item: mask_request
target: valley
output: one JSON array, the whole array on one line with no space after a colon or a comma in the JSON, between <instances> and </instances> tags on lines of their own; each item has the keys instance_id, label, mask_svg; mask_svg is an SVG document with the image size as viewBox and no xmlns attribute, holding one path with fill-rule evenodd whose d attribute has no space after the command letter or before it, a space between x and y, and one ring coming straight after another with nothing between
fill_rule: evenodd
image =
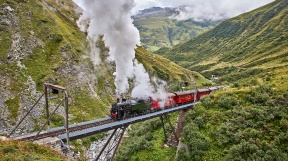
<instances>
[{"instance_id":1,"label":"valley","mask_svg":"<svg viewBox=\"0 0 288 161\"><path fill-rule=\"evenodd\" d=\"M169 17L176 12L173 8L163 8L157 7L146 9L132 17L140 33L141 45L131 46L135 53L132 65L137 64L134 60L140 63L146 72L140 71L148 75L151 84L150 88L157 89L159 85L164 85L163 89L168 92L194 89L193 85L184 87L182 82L196 82L198 89L220 85L224 88L202 98L198 104L185 115L183 128L181 132L179 147L167 146L163 132L161 120L157 118L134 124L127 131L117 153L115 160L177 160L181 161L200 160L269 160L283 161L287 160L288 100L288 13L288 1L276 0L271 3L251 11L223 21L200 21L191 20L179 21ZM71 0L5 0L0 2L0 132L1 136L0 153L0 158L4 160L66 160L71 159L49 148L30 143L5 140L7 135L43 92L43 84L48 83L61 85L67 89L69 105L69 122L73 124L105 117L110 114L110 107L119 95L116 76L117 66L116 61L108 61L111 57L110 52L115 50L105 36L101 35L94 42L89 39L91 30L80 30L77 22L81 15L81 9ZM21 134L38 131L45 122L45 103L43 99L17 130L16 134ZM79 160L85 160L91 144L106 134L102 133L71 142L72 151L79 155ZM65 111L62 105L50 122L52 127L63 127ZM129 87L123 97L130 98L139 78L135 75L127 79ZM118 42L132 39L132 35L126 34L122 35L115 31ZM177 124L179 113L175 112L169 116L173 125ZM55 109L57 104L56 100L51 100L51 110ZM123 55L124 65L128 65L128 59ZM110 25L119 29L126 28L119 25ZM126 4L121 6L126 10L130 6ZM95 58L95 54L99 54L99 60ZM130 43L122 43L129 47ZM143 75L140 80L145 80Z\"/></svg>"},{"instance_id":2,"label":"valley","mask_svg":"<svg viewBox=\"0 0 288 161\"><path fill-rule=\"evenodd\" d=\"M182 42L184 42L202 33L211 29L221 22L221 20L215 21L196 21L188 19L189 20L182 20L180 21L172 18L173 15L177 13L176 8L165 8L156 7L152 8L143 10L139 13L133 17L135 26L137 27L140 33L142 46L149 51L153 52L158 50L162 48L170 48Z\"/></svg>"}]
</instances>

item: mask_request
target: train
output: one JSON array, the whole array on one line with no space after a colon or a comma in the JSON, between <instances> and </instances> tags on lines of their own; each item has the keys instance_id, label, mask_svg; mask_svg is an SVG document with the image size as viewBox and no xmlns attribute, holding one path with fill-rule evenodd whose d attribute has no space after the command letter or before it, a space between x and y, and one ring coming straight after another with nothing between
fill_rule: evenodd
<instances>
[{"instance_id":1,"label":"train","mask_svg":"<svg viewBox=\"0 0 288 161\"><path fill-rule=\"evenodd\" d=\"M157 96L153 98L151 97L146 98L148 99L138 99L136 98L124 99L120 102L119 98L116 102L111 105L110 113L110 117L115 120L121 120L126 118L130 118L135 116L153 112L158 111L169 108L173 108L173 107L190 103L192 103L201 99L202 97L207 95L223 87L219 86L216 86L214 87L206 88L182 91L175 92L171 93L166 93L160 96Z\"/></svg>"}]
</instances>

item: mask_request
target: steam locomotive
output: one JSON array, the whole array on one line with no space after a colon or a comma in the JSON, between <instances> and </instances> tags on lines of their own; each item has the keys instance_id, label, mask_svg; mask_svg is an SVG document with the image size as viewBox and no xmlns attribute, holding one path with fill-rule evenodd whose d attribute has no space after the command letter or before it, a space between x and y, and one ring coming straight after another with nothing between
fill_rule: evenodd
<instances>
[{"instance_id":1,"label":"steam locomotive","mask_svg":"<svg viewBox=\"0 0 288 161\"><path fill-rule=\"evenodd\" d=\"M168 93L164 94L164 96L159 96L155 98L150 97L147 99L136 99L138 98L122 99L121 103L119 100L111 106L110 113L111 118L117 120L121 120L121 119L133 117L140 114L144 114L153 112L169 108L173 108L173 107L185 104L192 103L195 101L199 100L204 96L209 94L214 91L219 89L223 87L219 86L214 86L216 87L205 88L196 90L178 91L180 92Z\"/></svg>"}]
</instances>

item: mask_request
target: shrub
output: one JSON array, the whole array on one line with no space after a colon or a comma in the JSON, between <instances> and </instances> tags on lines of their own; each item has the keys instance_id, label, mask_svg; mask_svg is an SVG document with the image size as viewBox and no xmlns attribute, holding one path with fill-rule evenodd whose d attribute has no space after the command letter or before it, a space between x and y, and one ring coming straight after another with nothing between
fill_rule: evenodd
<instances>
[{"instance_id":1,"label":"shrub","mask_svg":"<svg viewBox=\"0 0 288 161\"><path fill-rule=\"evenodd\" d=\"M187 152L185 148L180 148L178 152L178 155L176 159L178 161L187 161L191 160L189 153Z\"/></svg>"},{"instance_id":2,"label":"shrub","mask_svg":"<svg viewBox=\"0 0 288 161\"><path fill-rule=\"evenodd\" d=\"M211 96L207 96L202 98L201 97L201 102L204 107L209 108L213 107L213 106L215 103L213 99L211 99Z\"/></svg>"},{"instance_id":3,"label":"shrub","mask_svg":"<svg viewBox=\"0 0 288 161\"><path fill-rule=\"evenodd\" d=\"M234 105L235 107L238 103L237 99L235 97L227 95L223 95L223 97L222 95L218 101L219 107L227 109L232 109Z\"/></svg>"},{"instance_id":4,"label":"shrub","mask_svg":"<svg viewBox=\"0 0 288 161\"><path fill-rule=\"evenodd\" d=\"M257 79L252 79L250 82L250 84L255 86L255 85L259 84L258 83Z\"/></svg>"},{"instance_id":5,"label":"shrub","mask_svg":"<svg viewBox=\"0 0 288 161\"><path fill-rule=\"evenodd\" d=\"M202 86L211 87L212 85L213 84L208 82L206 83L202 83Z\"/></svg>"},{"instance_id":6,"label":"shrub","mask_svg":"<svg viewBox=\"0 0 288 161\"><path fill-rule=\"evenodd\" d=\"M236 83L233 83L232 87L239 88L240 87L240 83L238 82L234 82Z\"/></svg>"},{"instance_id":7,"label":"shrub","mask_svg":"<svg viewBox=\"0 0 288 161\"><path fill-rule=\"evenodd\" d=\"M273 92L270 86L261 86L252 90L251 91L247 96L247 100L251 101L253 103L264 105L266 105L267 101L271 99L270 98L273 94Z\"/></svg>"},{"instance_id":8,"label":"shrub","mask_svg":"<svg viewBox=\"0 0 288 161\"><path fill-rule=\"evenodd\" d=\"M63 40L63 36L60 34L56 34L54 37L54 41L57 43L59 43Z\"/></svg>"}]
</instances>

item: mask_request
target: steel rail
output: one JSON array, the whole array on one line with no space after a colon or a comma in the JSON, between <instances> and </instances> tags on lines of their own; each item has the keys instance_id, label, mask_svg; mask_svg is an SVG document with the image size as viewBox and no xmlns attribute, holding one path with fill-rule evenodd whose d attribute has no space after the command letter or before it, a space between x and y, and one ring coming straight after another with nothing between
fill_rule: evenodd
<instances>
[{"instance_id":1,"label":"steel rail","mask_svg":"<svg viewBox=\"0 0 288 161\"><path fill-rule=\"evenodd\" d=\"M159 111L154 112L147 114L129 118L122 120L118 121L112 120L114 119L105 118L99 119L100 121L95 120L82 123L69 125L69 133L73 133L74 134L80 131L84 131L93 128L103 125L107 125L108 127L104 130L100 130L98 133L102 132L107 131L106 129L115 129L114 125L111 125L111 128L107 124L120 122L123 121L132 119L134 120L130 123L127 124L133 124L133 123L142 121L150 119L155 117L158 116L177 111L181 110L194 106L194 102L189 104L174 107ZM63 127L56 127L58 128L51 129L38 134L37 138L35 133L33 133L13 138L14 140L25 141L31 141L32 139L37 140L49 137L58 137L58 135L61 140L67 140L63 138L63 137L67 130ZM153 114L151 118L150 115ZM143 117L145 118L143 120L142 116ZM157 115L157 113L161 113L159 114ZM148 115L147 116L147 117L144 116ZM84 133L86 132L81 132Z\"/></svg>"}]
</instances>

